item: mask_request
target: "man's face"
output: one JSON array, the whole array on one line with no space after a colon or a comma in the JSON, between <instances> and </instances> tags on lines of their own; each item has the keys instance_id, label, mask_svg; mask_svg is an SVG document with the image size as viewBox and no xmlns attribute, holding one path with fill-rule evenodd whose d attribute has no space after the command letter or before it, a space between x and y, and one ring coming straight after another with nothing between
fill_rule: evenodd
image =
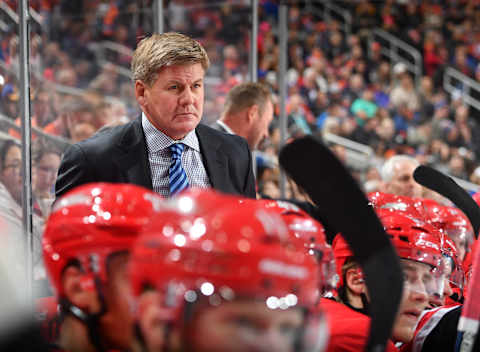
<instances>
[{"instance_id":1,"label":"man's face","mask_svg":"<svg viewBox=\"0 0 480 352\"><path fill-rule=\"evenodd\" d=\"M13 146L8 149L5 160L1 174L1 180L14 199L19 203L21 202L22 186L23 185L21 171L21 148L17 146Z\"/></svg>"},{"instance_id":2,"label":"man's face","mask_svg":"<svg viewBox=\"0 0 480 352\"><path fill-rule=\"evenodd\" d=\"M177 140L182 138L191 131L196 128L201 119L203 111L204 95L204 79L205 71L200 63L195 64L175 65L163 68L158 72L157 79L154 84L150 87L140 80L135 83L135 89L137 100L141 106L145 114L152 124L159 130L170 137Z\"/></svg>"},{"instance_id":3,"label":"man's face","mask_svg":"<svg viewBox=\"0 0 480 352\"><path fill-rule=\"evenodd\" d=\"M394 324L392 338L396 341L407 343L413 338L415 327L422 312L428 305L428 301L427 286L432 284L433 279L430 266L426 264L420 263L405 259L401 259L405 279L404 284L404 288L402 298L397 316Z\"/></svg>"},{"instance_id":4,"label":"man's face","mask_svg":"<svg viewBox=\"0 0 480 352\"><path fill-rule=\"evenodd\" d=\"M191 351L200 352L231 351L268 351L285 352L294 350L294 343L299 332L303 327L304 319L303 312L299 309L293 308L286 310L272 310L267 307L264 302L246 301L236 301L234 302L225 302L216 307L208 307L201 309L195 314L187 331L188 336L187 341Z\"/></svg>"},{"instance_id":5,"label":"man's face","mask_svg":"<svg viewBox=\"0 0 480 352\"><path fill-rule=\"evenodd\" d=\"M50 97L49 97L48 93L41 92L39 94L35 100L34 107L34 112L40 126L45 126L43 125L49 121L45 120L50 117L49 116L51 113Z\"/></svg>"},{"instance_id":6,"label":"man's face","mask_svg":"<svg viewBox=\"0 0 480 352\"><path fill-rule=\"evenodd\" d=\"M105 288L105 300L107 313L101 317L100 322L102 336L111 348L125 349L130 347L132 339L133 316L130 308L131 294L127 270L127 265L129 257L127 254L117 254L108 259L108 281Z\"/></svg>"},{"instance_id":7,"label":"man's face","mask_svg":"<svg viewBox=\"0 0 480 352\"><path fill-rule=\"evenodd\" d=\"M249 146L252 150L256 149L258 145L264 138L268 137L269 133L269 126L273 118L273 105L269 99L266 105L262 114L258 111L256 116L251 126L248 141Z\"/></svg>"},{"instance_id":8,"label":"man's face","mask_svg":"<svg viewBox=\"0 0 480 352\"><path fill-rule=\"evenodd\" d=\"M35 182L35 190L39 192L51 192L56 180L57 173L60 165L60 155L53 153L46 153L40 160L36 166L36 170L37 172Z\"/></svg>"},{"instance_id":9,"label":"man's face","mask_svg":"<svg viewBox=\"0 0 480 352\"><path fill-rule=\"evenodd\" d=\"M394 174L391 180L386 183L386 189L387 193L390 193L404 196L413 197L421 197L422 193L422 189L420 185L415 181L413 177L413 173L416 167L414 164L408 161L400 161L395 164L393 170Z\"/></svg>"}]
</instances>

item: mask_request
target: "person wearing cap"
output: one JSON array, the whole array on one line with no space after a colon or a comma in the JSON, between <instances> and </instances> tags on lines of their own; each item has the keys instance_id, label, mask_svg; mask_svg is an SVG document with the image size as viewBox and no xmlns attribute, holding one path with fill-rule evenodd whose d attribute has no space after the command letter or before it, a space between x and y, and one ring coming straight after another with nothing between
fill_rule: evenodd
<instances>
[{"instance_id":1,"label":"person wearing cap","mask_svg":"<svg viewBox=\"0 0 480 352\"><path fill-rule=\"evenodd\" d=\"M9 83L4 85L1 93L2 101L1 112L12 119L12 120L16 119L19 115L19 94L17 89L11 84Z\"/></svg>"}]
</instances>

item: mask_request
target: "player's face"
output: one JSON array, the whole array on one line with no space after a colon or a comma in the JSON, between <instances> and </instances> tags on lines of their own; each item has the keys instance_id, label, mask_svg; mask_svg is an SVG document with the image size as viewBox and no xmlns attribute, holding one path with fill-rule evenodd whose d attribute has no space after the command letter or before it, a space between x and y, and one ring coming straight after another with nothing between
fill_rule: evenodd
<instances>
[{"instance_id":1,"label":"player's face","mask_svg":"<svg viewBox=\"0 0 480 352\"><path fill-rule=\"evenodd\" d=\"M450 281L450 277L452 273L454 264L451 258L444 257L444 272L443 291L443 295L435 294L430 294L429 299L429 304L431 308L441 306L445 304L445 298L451 296L453 293L452 287Z\"/></svg>"},{"instance_id":2,"label":"player's face","mask_svg":"<svg viewBox=\"0 0 480 352\"><path fill-rule=\"evenodd\" d=\"M226 302L216 307L209 307L199 310L193 319L187 332L189 351L202 352L228 351L232 352L241 351L266 351L287 352L294 351L294 343L303 326L304 318L302 310L298 308L293 308L286 310L273 310L266 307L265 302L239 301Z\"/></svg>"},{"instance_id":3,"label":"player's face","mask_svg":"<svg viewBox=\"0 0 480 352\"><path fill-rule=\"evenodd\" d=\"M409 260L401 259L404 275L404 289L402 299L394 326L392 336L395 341L400 341L405 343L409 342L413 338L414 330L420 315L424 309L428 307L428 299L427 288L434 283L434 279L431 273L431 268L429 265Z\"/></svg>"},{"instance_id":4,"label":"player's face","mask_svg":"<svg viewBox=\"0 0 480 352\"><path fill-rule=\"evenodd\" d=\"M155 83L150 87L141 81L137 81L135 85L136 97L143 111L151 123L159 130L173 139L181 139L191 131L196 128L201 119L203 111L204 95L204 79L205 71L200 63L195 64L175 65L163 68L158 73Z\"/></svg>"},{"instance_id":5,"label":"player's face","mask_svg":"<svg viewBox=\"0 0 480 352\"><path fill-rule=\"evenodd\" d=\"M160 303L161 299L159 294L154 291L148 291L143 293L138 299L138 325L142 334L144 346L148 352L161 352L165 350L167 328L166 309L162 308Z\"/></svg>"},{"instance_id":6,"label":"player's face","mask_svg":"<svg viewBox=\"0 0 480 352\"><path fill-rule=\"evenodd\" d=\"M100 322L102 336L111 348L126 349L130 347L132 336L133 319L130 307L131 298L130 287L127 272L127 265L129 256L125 254L111 256L108 261L108 281L105 288L105 300L107 313L101 317Z\"/></svg>"}]
</instances>

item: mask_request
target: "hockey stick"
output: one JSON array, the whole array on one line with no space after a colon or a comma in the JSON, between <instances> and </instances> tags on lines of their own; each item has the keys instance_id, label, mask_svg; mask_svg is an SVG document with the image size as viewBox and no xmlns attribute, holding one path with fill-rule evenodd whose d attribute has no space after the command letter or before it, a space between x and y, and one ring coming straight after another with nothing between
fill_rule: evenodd
<instances>
[{"instance_id":1,"label":"hockey stick","mask_svg":"<svg viewBox=\"0 0 480 352\"><path fill-rule=\"evenodd\" d=\"M476 238L480 227L480 209L477 204L470 195L451 178L436 170L430 167L421 165L415 169L413 176L418 183L428 188L433 190L452 201L458 208L462 210L469 219L472 225L474 232ZM473 260L473 268L472 277L469 282L468 294L465 300L457 328L457 339L455 349L456 352L469 352L473 350L476 336L478 332L480 317L480 301L477 296L480 291L480 251L477 251Z\"/></svg>"},{"instance_id":2,"label":"hockey stick","mask_svg":"<svg viewBox=\"0 0 480 352\"><path fill-rule=\"evenodd\" d=\"M370 304L371 326L369 338L366 347L366 351L384 351L386 343L391 335L392 328L402 293L402 273L397 255L373 209L368 204L366 197L351 175L331 151L319 141L313 137L304 137L287 145L281 150L279 159L281 165L293 180L307 192L322 214L337 231L341 232L354 253L356 259L362 267L366 277L366 281L372 304Z\"/></svg>"},{"instance_id":3,"label":"hockey stick","mask_svg":"<svg viewBox=\"0 0 480 352\"><path fill-rule=\"evenodd\" d=\"M415 170L413 175L416 182L438 193L452 201L457 207L465 213L471 223L474 233L476 239L480 228L480 209L477 204L470 195L451 178L436 170L428 166L420 165Z\"/></svg>"}]
</instances>

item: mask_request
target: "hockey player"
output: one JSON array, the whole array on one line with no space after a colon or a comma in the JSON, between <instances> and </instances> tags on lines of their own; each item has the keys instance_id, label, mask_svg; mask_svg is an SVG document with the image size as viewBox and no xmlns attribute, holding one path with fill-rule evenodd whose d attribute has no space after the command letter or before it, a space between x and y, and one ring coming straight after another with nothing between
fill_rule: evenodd
<instances>
[{"instance_id":1,"label":"hockey player","mask_svg":"<svg viewBox=\"0 0 480 352\"><path fill-rule=\"evenodd\" d=\"M190 351L194 352L247 351L319 351L326 342L327 335L325 323L315 307L319 299L320 276L317 259L306 251L304 242L290 233L278 214L252 202L248 202L231 209L219 202L215 214L197 216L194 221L190 216L166 214L157 216L136 244L133 253L130 271L132 288L140 309L147 312L150 305L149 322L140 325L143 338L143 344L147 351Z\"/></svg>"},{"instance_id":2,"label":"hockey player","mask_svg":"<svg viewBox=\"0 0 480 352\"><path fill-rule=\"evenodd\" d=\"M132 244L141 230L148 222L160 197L152 192L137 186L130 185L98 183L80 186L65 195L57 201L47 222L43 240L43 251L46 269L51 283L55 291L61 313L60 332L53 350L75 352L105 351L115 349L125 349L130 347L132 334L132 320L129 303L130 292L126 269Z\"/></svg>"},{"instance_id":3,"label":"hockey player","mask_svg":"<svg viewBox=\"0 0 480 352\"><path fill-rule=\"evenodd\" d=\"M441 258L440 241L437 230L431 225L412 218L403 212L390 209L381 209L377 212L401 260L405 276L404 292L402 300L392 333L392 341L406 343L412 339L415 326L421 313L428 305L428 298L430 294L441 290L443 279L443 262ZM334 252L337 262L337 270L340 276L338 292L338 301L344 304L342 310L338 302L321 302L326 311L330 319L331 335L328 351L356 351L363 350L365 346L369 328L369 319L367 315L369 300L362 272L346 243L340 235L335 238L333 245ZM393 343L387 346L388 351L395 351Z\"/></svg>"}]
</instances>

